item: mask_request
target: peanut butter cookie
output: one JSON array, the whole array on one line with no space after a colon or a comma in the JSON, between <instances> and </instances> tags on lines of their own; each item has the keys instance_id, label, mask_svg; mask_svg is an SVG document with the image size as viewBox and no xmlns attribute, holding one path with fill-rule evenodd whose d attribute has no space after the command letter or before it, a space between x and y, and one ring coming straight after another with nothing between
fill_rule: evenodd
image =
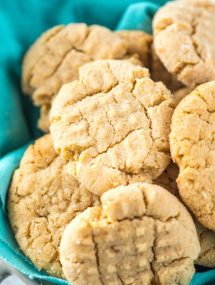
<instances>
[{"instance_id":1,"label":"peanut butter cookie","mask_svg":"<svg viewBox=\"0 0 215 285\"><path fill-rule=\"evenodd\" d=\"M186 1L181 0L168 3L158 11L153 20L154 40L154 46L157 54L162 62L169 72L177 76L178 80L187 86L193 86L210 81L215 79L215 6L211 1L204 0L194 1Z\"/></svg>"},{"instance_id":2,"label":"peanut butter cookie","mask_svg":"<svg viewBox=\"0 0 215 285\"><path fill-rule=\"evenodd\" d=\"M104 27L95 25L89 26L82 24L71 24L66 26L57 26L46 32L42 35L30 49L24 59L22 80L23 90L26 93L32 95L34 104L42 107L41 110L41 117L39 123L39 127L45 131L48 131L49 123L49 113L53 98L58 92L60 88L63 84L74 80L78 78L78 70L81 65L99 59L119 59L130 58L137 63L142 64L141 60L147 61L151 40L151 36L144 34L137 43L137 48L134 48L136 44L131 44L128 39L124 40L119 34L115 33ZM134 49L135 55L132 52ZM128 37L123 34L125 38Z\"/></svg>"},{"instance_id":3,"label":"peanut butter cookie","mask_svg":"<svg viewBox=\"0 0 215 285\"><path fill-rule=\"evenodd\" d=\"M193 263L198 256L199 252L199 243L195 227L191 217L186 209L176 198L163 188L155 185L143 183L138 183L127 186L121 186L104 193L101 198L102 204L101 206L90 208L79 215L67 226L62 237L60 248L60 257L66 278L74 285L83 285L93 284L98 285L121 284L139 284L150 285L155 284L170 285L175 284L188 285L195 271Z\"/></svg>"},{"instance_id":4,"label":"peanut butter cookie","mask_svg":"<svg viewBox=\"0 0 215 285\"><path fill-rule=\"evenodd\" d=\"M198 87L190 94L183 99L176 108L172 120L170 139L170 143L172 158L176 162L180 169L179 175L177 179L177 183L180 194L184 202L191 210L199 222L209 229L215 230L215 177L214 173L215 169L215 80Z\"/></svg>"},{"instance_id":5,"label":"peanut butter cookie","mask_svg":"<svg viewBox=\"0 0 215 285\"><path fill-rule=\"evenodd\" d=\"M84 210L89 206L98 205L99 201L98 197L94 195L79 185L77 181L67 170L67 163L58 156L54 150L50 135L46 135L38 140L28 148L23 157L19 168L15 173L9 190L8 207L9 218L17 241L20 247L23 251L39 269L43 269L52 275L63 278L58 249L60 243L61 237L65 227L76 215Z\"/></svg>"},{"instance_id":6,"label":"peanut butter cookie","mask_svg":"<svg viewBox=\"0 0 215 285\"><path fill-rule=\"evenodd\" d=\"M207 229L200 224L194 219L194 222L197 229L197 232L200 244L200 253L198 257L195 261L195 264L198 265L211 268L215 267L215 232L212 231ZM166 189L175 196L181 201L176 181L179 171L179 170L176 164L172 163L171 163L163 173L153 182L156 184L161 186Z\"/></svg>"},{"instance_id":7,"label":"peanut butter cookie","mask_svg":"<svg viewBox=\"0 0 215 285\"><path fill-rule=\"evenodd\" d=\"M155 83L149 78L147 69L137 66L125 61L103 60L84 65L80 70L79 81L74 81L62 87L53 104L51 111L51 125L50 129L56 151L66 159L75 159L77 162L73 170L80 183L92 192L99 195L108 190L121 184L125 185L129 183L154 179L160 175L170 162L169 145L168 138L173 107L173 102L171 94L162 83Z\"/></svg>"}]
</instances>

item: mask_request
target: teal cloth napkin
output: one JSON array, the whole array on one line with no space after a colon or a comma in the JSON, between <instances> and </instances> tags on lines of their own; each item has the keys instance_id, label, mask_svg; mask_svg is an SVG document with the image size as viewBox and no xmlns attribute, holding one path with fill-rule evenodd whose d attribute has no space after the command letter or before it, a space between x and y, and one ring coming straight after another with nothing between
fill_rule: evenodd
<instances>
[{"instance_id":1,"label":"teal cloth napkin","mask_svg":"<svg viewBox=\"0 0 215 285\"><path fill-rule=\"evenodd\" d=\"M151 21L153 16L157 9L167 1L165 0L138 1L126 0L110 0L106 1L96 0L54 0L50 1L38 0L0 0L0 28L1 32L0 43L0 257L30 278L34 278L48 281L54 284L68 285L66 281L50 276L34 267L30 260L22 253L17 244L11 231L7 216L7 208L6 204L7 192L13 172L18 166L21 158L28 144L33 140L43 134L36 128L36 123L38 116L38 110L33 107L28 97L23 95L20 88L21 66L23 55L29 47L42 32L55 25L60 24L66 24L72 22L85 22L88 24L98 24L106 26L112 29L139 29L151 33ZM190 285L210 285L215 284L215 270L210 270L203 273L196 273Z\"/></svg>"}]
</instances>

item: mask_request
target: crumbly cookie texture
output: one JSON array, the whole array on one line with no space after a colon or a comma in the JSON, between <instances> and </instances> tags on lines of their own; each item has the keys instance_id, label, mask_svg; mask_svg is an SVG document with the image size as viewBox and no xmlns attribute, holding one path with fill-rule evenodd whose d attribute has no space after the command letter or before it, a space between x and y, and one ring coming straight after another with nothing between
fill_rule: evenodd
<instances>
[{"instance_id":1,"label":"crumbly cookie texture","mask_svg":"<svg viewBox=\"0 0 215 285\"><path fill-rule=\"evenodd\" d=\"M76 215L84 210L89 206L98 205L99 201L98 197L94 195L79 185L77 181L67 170L67 163L60 158L54 150L50 135L46 135L38 140L28 148L23 157L19 168L15 173L9 190L8 207L9 218L17 241L20 247L23 251L39 269L43 269L52 275L63 278L58 249L60 243L61 237L65 227Z\"/></svg>"},{"instance_id":2,"label":"crumbly cookie texture","mask_svg":"<svg viewBox=\"0 0 215 285\"><path fill-rule=\"evenodd\" d=\"M175 101L175 106L177 106L183 98L189 94L193 91L193 88L188 87L184 87L179 89L173 93L174 103Z\"/></svg>"},{"instance_id":3,"label":"crumbly cookie texture","mask_svg":"<svg viewBox=\"0 0 215 285\"><path fill-rule=\"evenodd\" d=\"M45 132L49 132L50 123L49 122L50 108L51 110L52 103L55 97L54 95L53 97L49 104L42 104L40 108L40 116L38 122L38 127ZM138 54L135 54L131 55L127 55L121 59L129 62L131 62L130 63L142 66L142 62L137 55Z\"/></svg>"},{"instance_id":4,"label":"crumbly cookie texture","mask_svg":"<svg viewBox=\"0 0 215 285\"><path fill-rule=\"evenodd\" d=\"M215 265L215 232L212 231L205 228L200 224L196 222L197 233L198 233L200 244L201 250L197 260L196 259L195 264L206 267L213 268Z\"/></svg>"},{"instance_id":5,"label":"crumbly cookie texture","mask_svg":"<svg viewBox=\"0 0 215 285\"><path fill-rule=\"evenodd\" d=\"M194 221L195 225L197 229L197 232L200 244L200 253L198 257L195 261L195 264L200 266L209 267L213 268L215 265L215 232L212 231L207 229L200 224L195 220ZM154 181L154 183L161 186L166 189L175 196L181 200L180 197L176 181L179 171L177 165L172 162L173 163L170 163L166 170Z\"/></svg>"},{"instance_id":6,"label":"crumbly cookie texture","mask_svg":"<svg viewBox=\"0 0 215 285\"><path fill-rule=\"evenodd\" d=\"M169 73L160 60L155 51L154 45L152 45L151 48L151 62L150 69L151 77L154 81L158 82L159 81L163 82L168 89L173 92L183 87L182 82L181 84L178 80L177 82L176 76Z\"/></svg>"},{"instance_id":7,"label":"crumbly cookie texture","mask_svg":"<svg viewBox=\"0 0 215 285\"><path fill-rule=\"evenodd\" d=\"M57 93L62 84L66 82L71 81L78 78L78 68L82 65L93 60L107 58L107 59L116 58L121 58L126 54L127 46L126 42L120 38L117 34L104 27L94 25L89 27L85 24L70 24L66 26L59 26L55 27L43 34L29 50L24 60L23 67L23 90L27 93L33 93L34 102L39 105L50 102L50 98Z\"/></svg>"},{"instance_id":8,"label":"crumbly cookie texture","mask_svg":"<svg viewBox=\"0 0 215 285\"><path fill-rule=\"evenodd\" d=\"M80 76L79 80L63 86L56 98L51 109L51 125L50 129L56 151L68 160L71 158L77 161L74 172L81 184L94 193L99 195L108 190L121 184L125 185L129 183L154 179L160 175L170 162L169 145L168 139L173 108L173 102L171 94L162 83L155 83L149 78L147 69L124 61L110 61L104 60L91 63L84 66L80 69Z\"/></svg>"},{"instance_id":9,"label":"crumbly cookie texture","mask_svg":"<svg viewBox=\"0 0 215 285\"><path fill-rule=\"evenodd\" d=\"M48 131L49 123L49 117L50 106L54 97L58 92L60 88L63 84L74 80L78 78L78 70L81 65L99 59L127 59L132 61L137 64L147 64L148 60L150 45L152 37L142 32L135 32L127 33L121 32L122 36L104 27L95 25L91 26L84 24L72 24L65 26L58 26L49 30L42 35L30 49L24 59L23 68L22 84L24 92L31 95L35 104L41 106L41 117L38 124L44 131ZM129 42L129 39L136 39L139 33L139 40L134 43Z\"/></svg>"},{"instance_id":10,"label":"crumbly cookie texture","mask_svg":"<svg viewBox=\"0 0 215 285\"><path fill-rule=\"evenodd\" d=\"M141 61L143 65L143 66L148 67L150 66L150 53L152 41L152 36L142 31L134 30L123 30L116 33L127 42L127 54L130 55L134 55L136 54Z\"/></svg>"},{"instance_id":11,"label":"crumbly cookie texture","mask_svg":"<svg viewBox=\"0 0 215 285\"><path fill-rule=\"evenodd\" d=\"M161 186L166 189L171 193L177 197L179 196L178 191L176 180L179 173L179 171L178 167L175 163L171 162L165 170L154 182L156 184Z\"/></svg>"},{"instance_id":12,"label":"crumbly cookie texture","mask_svg":"<svg viewBox=\"0 0 215 285\"><path fill-rule=\"evenodd\" d=\"M195 89L191 94L186 96L177 106L173 115L171 128L170 139L171 154L173 159L178 165L180 170L177 182L180 194L184 202L191 210L199 222L209 229L215 230L215 213L214 209L215 205L215 178L214 174L215 168L215 81L213 81L202 85Z\"/></svg>"},{"instance_id":13,"label":"crumbly cookie texture","mask_svg":"<svg viewBox=\"0 0 215 285\"><path fill-rule=\"evenodd\" d=\"M98 59L103 59L122 58L126 55L127 47L126 41L124 40L118 35L106 28L97 25L89 26L85 24L70 24L66 26L58 26L51 29L44 33L29 50L25 57L23 65L23 69L22 84L24 92L32 95L34 104L41 106L51 104L52 98L56 95L60 88L64 83L69 82L78 78L78 70L80 66L88 62ZM43 118L42 123L38 122L40 127L47 131L48 119L48 115L46 115L46 121L43 120L45 119L43 109L41 111Z\"/></svg>"},{"instance_id":14,"label":"crumbly cookie texture","mask_svg":"<svg viewBox=\"0 0 215 285\"><path fill-rule=\"evenodd\" d=\"M177 76L177 79L187 86L193 86L210 81L215 79L215 9L215 5L210 1L205 0L195 1L182 1L174 1L167 4L158 11L153 20L154 42L154 46L157 54L169 72Z\"/></svg>"},{"instance_id":15,"label":"crumbly cookie texture","mask_svg":"<svg viewBox=\"0 0 215 285\"><path fill-rule=\"evenodd\" d=\"M79 215L66 227L61 241L60 250L60 257L65 275L70 282L75 285L83 285L93 284L97 285L116 284L142 284L146 285L159 284L166 285L179 284L188 285L195 270L193 264L199 253L199 243L195 227L191 217L185 208L176 198L163 188L155 185L143 183L136 183L128 186L121 186L104 193L101 198L102 206L90 208Z\"/></svg>"}]
</instances>

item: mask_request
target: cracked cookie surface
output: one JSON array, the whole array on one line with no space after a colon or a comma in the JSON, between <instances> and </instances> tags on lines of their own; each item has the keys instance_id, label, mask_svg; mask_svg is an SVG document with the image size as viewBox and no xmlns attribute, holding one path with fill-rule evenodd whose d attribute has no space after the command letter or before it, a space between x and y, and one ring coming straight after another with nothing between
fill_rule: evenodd
<instances>
[{"instance_id":1,"label":"cracked cookie surface","mask_svg":"<svg viewBox=\"0 0 215 285\"><path fill-rule=\"evenodd\" d=\"M173 108L173 102L171 94L162 83L155 83L149 78L147 69L127 62L114 60L110 61L103 60L87 64L80 69L79 81L66 84L62 87L53 104L50 117L51 124L50 129L56 151L66 159L74 158L77 162L73 170L80 183L95 194L101 194L109 189L122 184L125 185L129 183L154 179L159 176L170 162L169 145L168 139Z\"/></svg>"},{"instance_id":2,"label":"cracked cookie surface","mask_svg":"<svg viewBox=\"0 0 215 285\"><path fill-rule=\"evenodd\" d=\"M156 185L144 183L136 183L128 186L121 186L104 193L101 199L102 205L97 207L90 208L79 215L67 226L62 237L60 248L60 257L65 275L70 282L75 285L96 284L94 285L119 284L170 285L174 284L187 285L191 279L195 270L193 264L199 253L199 243L195 227L191 217L185 208L176 198L163 188Z\"/></svg>"},{"instance_id":3,"label":"cracked cookie surface","mask_svg":"<svg viewBox=\"0 0 215 285\"><path fill-rule=\"evenodd\" d=\"M209 229L215 230L215 178L214 174L215 168L215 80L197 87L190 95L188 95L184 98L175 109L172 119L170 138L170 145L172 158L178 165L180 169L179 175L177 179L177 183L180 194L184 202L191 210L199 222Z\"/></svg>"},{"instance_id":4,"label":"cracked cookie surface","mask_svg":"<svg viewBox=\"0 0 215 285\"><path fill-rule=\"evenodd\" d=\"M89 206L98 205L99 201L98 197L94 195L79 185L77 181L72 175L67 173L67 163L60 158L54 150L50 135L46 135L35 142L35 144L30 146L25 153L18 170L16 170L9 190L8 203L8 212L11 225L18 243L20 247L23 251L39 269L43 269L52 275L63 278L58 249L61 237L65 227L76 215L84 210Z\"/></svg>"},{"instance_id":5,"label":"cracked cookie surface","mask_svg":"<svg viewBox=\"0 0 215 285\"><path fill-rule=\"evenodd\" d=\"M131 58L139 64L147 63L151 40L151 36L144 33L140 38L136 44L128 42L130 37L134 38L135 34L131 31L132 35L123 33L123 38L118 34L104 27L95 25L89 26L82 24L71 24L66 26L57 26L47 31L35 42L26 55L24 60L23 67L22 85L24 92L31 95L35 104L43 107L45 105L41 110L41 117L39 123L39 127L45 131L48 131L49 123L49 112L53 98L57 93L63 84L74 80L78 78L78 70L81 65L99 59L118 59Z\"/></svg>"},{"instance_id":6,"label":"cracked cookie surface","mask_svg":"<svg viewBox=\"0 0 215 285\"><path fill-rule=\"evenodd\" d=\"M49 30L42 35L29 50L25 57L23 65L23 69L22 84L24 92L32 95L33 100L36 105L51 105L52 100L64 83L69 82L78 78L78 70L80 66L86 63L97 59L101 59L105 58L109 59L116 58L121 58L126 55L126 51L127 47L126 42L113 32L104 27L94 25L89 27L85 24L70 24L66 26L57 26ZM43 122L38 124L44 129L48 124L48 115L45 123L43 115Z\"/></svg>"},{"instance_id":7,"label":"cracked cookie surface","mask_svg":"<svg viewBox=\"0 0 215 285\"><path fill-rule=\"evenodd\" d=\"M206 267L213 268L215 265L215 232L212 231L205 228L200 224L196 222L195 224L196 224L197 231L200 243L201 250L197 260L196 260L195 264Z\"/></svg>"},{"instance_id":8,"label":"cracked cookie surface","mask_svg":"<svg viewBox=\"0 0 215 285\"><path fill-rule=\"evenodd\" d=\"M200 253L198 257L195 261L195 264L198 265L206 267L213 268L215 265L215 232L212 231L207 229L200 224L195 219L194 222L196 227L199 240L200 244ZM156 184L163 187L175 196L181 201L176 181L179 171L177 165L172 162L168 165L167 169L153 182Z\"/></svg>"},{"instance_id":9,"label":"cracked cookie surface","mask_svg":"<svg viewBox=\"0 0 215 285\"><path fill-rule=\"evenodd\" d=\"M181 0L168 3L158 11L153 20L154 44L157 54L162 62L169 72L177 76L177 79L187 86L193 86L210 81L215 79L215 9L215 5L211 2L206 0L194 1L186 1Z\"/></svg>"},{"instance_id":10,"label":"cracked cookie surface","mask_svg":"<svg viewBox=\"0 0 215 285\"><path fill-rule=\"evenodd\" d=\"M78 78L78 67L92 60L101 59L121 58L126 54L127 44L117 34L104 27L94 25L89 27L85 24L71 24L66 26L57 26L44 33L29 50L25 57L23 65L23 90L28 94L33 92L33 98L35 103L39 105L45 103L50 103L50 99L59 89L63 83L74 80Z\"/></svg>"}]
</instances>

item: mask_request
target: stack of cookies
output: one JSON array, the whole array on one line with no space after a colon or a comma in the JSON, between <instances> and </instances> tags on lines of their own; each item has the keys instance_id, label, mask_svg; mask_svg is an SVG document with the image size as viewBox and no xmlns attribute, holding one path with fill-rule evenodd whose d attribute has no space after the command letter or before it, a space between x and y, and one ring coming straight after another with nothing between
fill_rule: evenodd
<instances>
[{"instance_id":1,"label":"stack of cookies","mask_svg":"<svg viewBox=\"0 0 215 285\"><path fill-rule=\"evenodd\" d=\"M20 247L36 266L54 276L65 279L75 285L130 285L188 285L195 271L194 264L209 267L215 267L215 153L215 30L214 22L215 5L206 0L179 0L167 4L158 11L153 20L153 37L141 31L127 31L113 32L101 26L88 26L84 24L73 24L55 27L42 35L30 49L25 57L23 67L23 91L32 97L33 103L40 108L39 126L46 134L27 149L12 179L8 197L8 215L17 241Z\"/></svg>"}]
</instances>

